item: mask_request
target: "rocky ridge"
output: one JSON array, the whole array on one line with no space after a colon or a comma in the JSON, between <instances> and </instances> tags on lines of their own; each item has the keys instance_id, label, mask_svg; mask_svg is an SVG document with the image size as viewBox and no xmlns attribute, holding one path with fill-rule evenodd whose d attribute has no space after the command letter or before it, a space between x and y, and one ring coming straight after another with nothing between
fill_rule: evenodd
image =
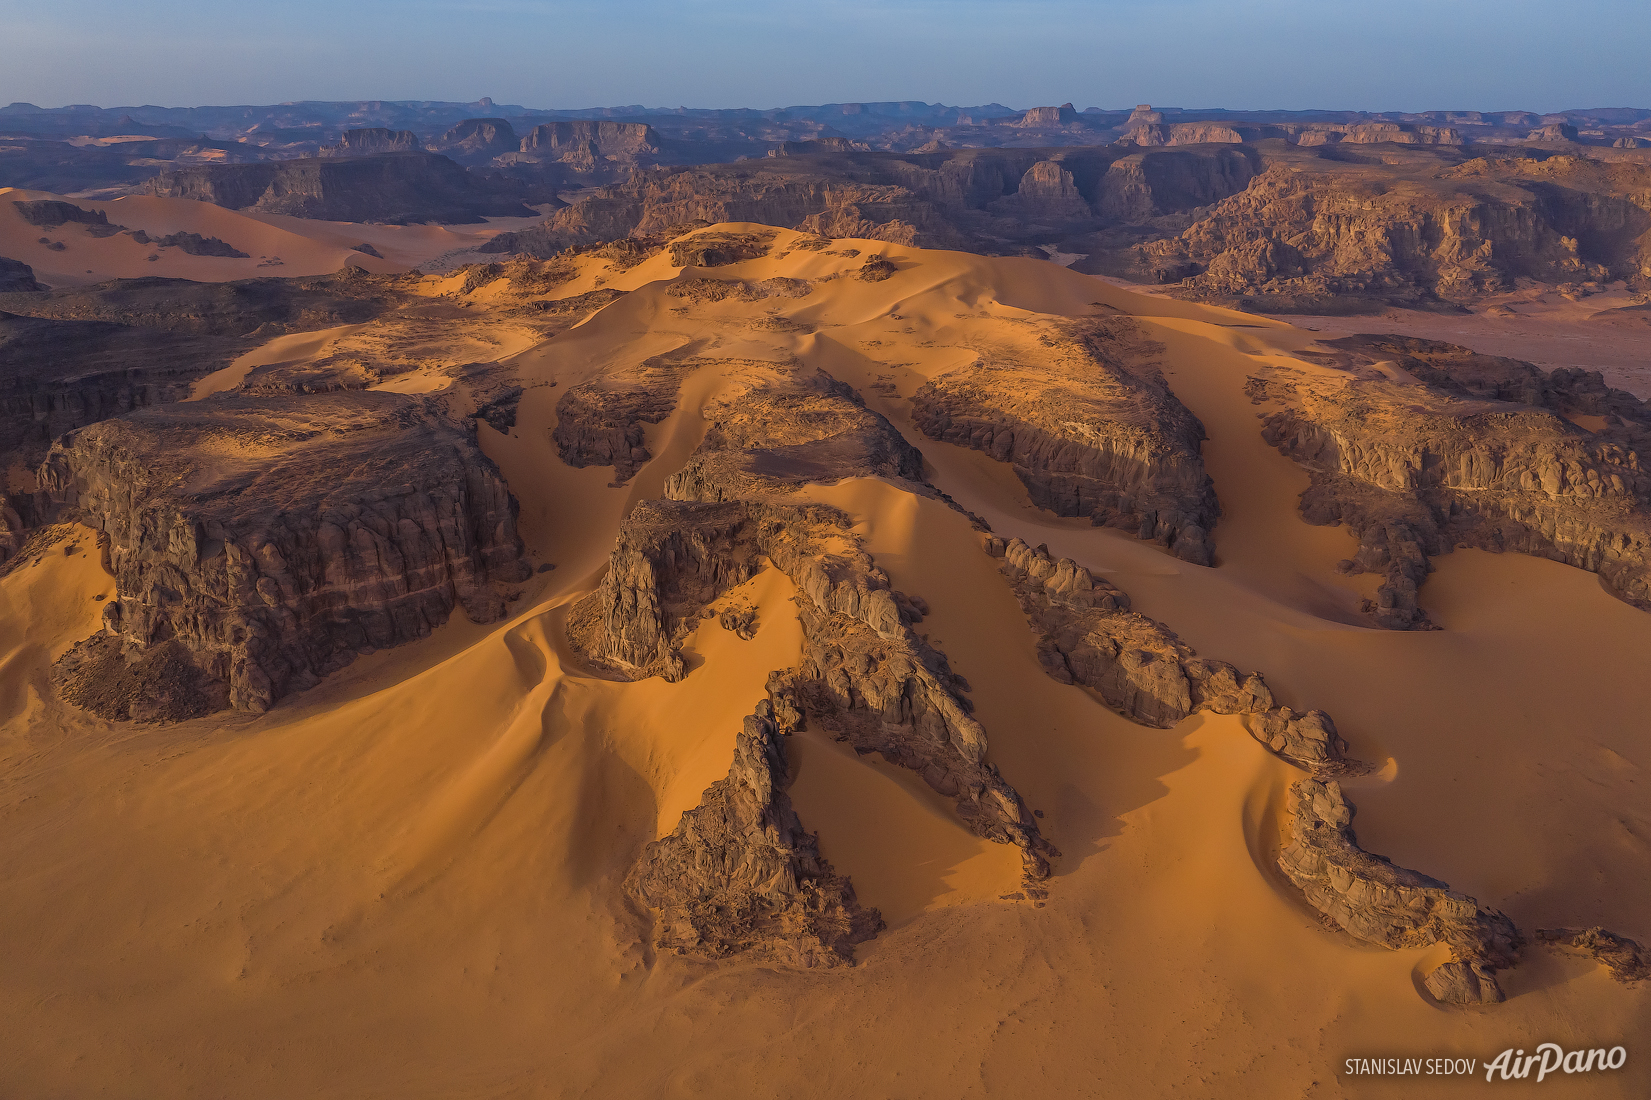
<instances>
[{"instance_id":1,"label":"rocky ridge","mask_svg":"<svg viewBox=\"0 0 1651 1100\"><path fill-rule=\"evenodd\" d=\"M1597 371L1542 371L1524 362L1479 355L1451 345L1399 337L1363 336L1328 342L1324 361L1345 371L1340 377L1272 371L1251 381L1255 399L1283 404L1264 418L1263 437L1307 468L1313 481L1302 499L1302 515L1313 524L1346 522L1361 541L1357 554L1338 568L1386 575L1374 604L1366 608L1379 625L1396 629L1427 629L1432 625L1417 600L1432 557L1460 546L1535 554L1596 572L1609 592L1628 602L1651 611L1651 478L1640 458L1651 444L1651 405L1606 386ZM1574 423L1572 417L1598 417L1593 430Z\"/></svg>"},{"instance_id":2,"label":"rocky ridge","mask_svg":"<svg viewBox=\"0 0 1651 1100\"><path fill-rule=\"evenodd\" d=\"M1205 430L1167 386L1153 358L1162 350L1129 318L1109 317L1052 326L1033 349L984 350L977 364L934 378L911 396L912 422L930 438L976 449L1011 465L1036 504L1059 515L1087 517L1096 525L1124 529L1161 544L1181 559L1204 566L1213 563L1209 534L1220 511L1199 451Z\"/></svg>"},{"instance_id":3,"label":"rocky ridge","mask_svg":"<svg viewBox=\"0 0 1651 1100\"><path fill-rule=\"evenodd\" d=\"M1498 910L1487 909L1435 879L1400 867L1359 847L1351 825L1354 810L1337 783L1308 778L1295 782L1290 789L1292 840L1279 854L1278 866L1315 907L1356 939L1394 949L1445 942L1454 958L1431 973L1425 984L1436 999L1459 1003L1497 1003L1505 1000L1494 971L1514 965L1524 941L1514 924Z\"/></svg>"},{"instance_id":4,"label":"rocky ridge","mask_svg":"<svg viewBox=\"0 0 1651 1100\"><path fill-rule=\"evenodd\" d=\"M876 909L859 906L852 885L820 855L817 838L805 831L784 789L788 772L782 740L768 699L744 720L728 776L709 787L696 807L686 812L672 834L648 844L625 880L625 890L643 907L659 910L654 936L658 949L716 959L738 954L749 961L808 968L853 965L853 945L873 938L885 925Z\"/></svg>"}]
</instances>

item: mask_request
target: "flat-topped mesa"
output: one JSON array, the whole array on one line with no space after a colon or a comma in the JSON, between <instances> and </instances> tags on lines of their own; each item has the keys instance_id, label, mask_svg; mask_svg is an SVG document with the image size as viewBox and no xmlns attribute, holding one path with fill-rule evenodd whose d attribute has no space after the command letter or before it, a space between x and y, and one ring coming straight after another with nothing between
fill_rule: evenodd
<instances>
[{"instance_id":1,"label":"flat-topped mesa","mask_svg":"<svg viewBox=\"0 0 1651 1100\"><path fill-rule=\"evenodd\" d=\"M460 604L475 622L502 618L506 603L496 584L525 580L529 572L515 527L517 506L499 473L466 431L432 413L418 397L359 390L300 397L230 397L150 408L72 432L56 443L40 474L62 517L103 531L118 592L104 613L105 632L83 643L59 664L59 685L71 700L111 718L129 718L145 684L129 683L128 668L162 645L200 686L192 705L161 717L188 717L224 704L257 712L350 662L356 654L426 636Z\"/></svg>"},{"instance_id":2,"label":"flat-topped mesa","mask_svg":"<svg viewBox=\"0 0 1651 1100\"><path fill-rule=\"evenodd\" d=\"M631 157L660 152L660 137L647 123L627 123L598 120L553 121L538 125L520 140L519 152L548 155L556 159L572 159L606 157Z\"/></svg>"},{"instance_id":3,"label":"flat-topped mesa","mask_svg":"<svg viewBox=\"0 0 1651 1100\"><path fill-rule=\"evenodd\" d=\"M1128 595L1069 559L1053 560L1044 547L1033 548L1017 537L1007 542L990 534L984 538L987 552L1002 559L1000 565L1038 637L1039 658L1049 676L1062 683L1077 683L1094 690L1111 709L1141 724L1168 729L1197 711L1243 715L1247 731L1272 752L1300 768L1322 776L1358 771L1361 766L1345 757L1347 747L1329 716L1318 709L1299 714L1277 704L1259 672L1245 675L1226 662L1199 657L1164 625L1131 610Z\"/></svg>"},{"instance_id":4,"label":"flat-topped mesa","mask_svg":"<svg viewBox=\"0 0 1651 1100\"><path fill-rule=\"evenodd\" d=\"M1360 539L1359 551L1342 569L1387 574L1371 612L1378 624L1402 630L1431 627L1418 602L1418 588L1431 568L1430 557L1458 546L1529 553L1597 572L1608 591L1627 602L1651 611L1651 405L1607 386L1595 372L1543 372L1529 364L1480 355L1447 345L1388 337L1359 337L1329 345L1356 354L1347 377L1301 376L1280 387L1256 378L1252 392L1283 401L1286 407L1265 417L1262 436L1308 469L1313 483L1302 499L1302 516L1314 524L1346 522ZM1379 357L1407 373L1397 381L1372 361ZM1591 430L1573 422L1573 417L1598 417Z\"/></svg>"},{"instance_id":5,"label":"flat-topped mesa","mask_svg":"<svg viewBox=\"0 0 1651 1100\"><path fill-rule=\"evenodd\" d=\"M530 216L534 211L522 204L527 192L516 182L473 174L445 156L424 152L319 157L240 164L207 164L164 169L143 186L146 194L199 200L232 209L326 220L403 224L433 222L450 224L482 222L487 216Z\"/></svg>"},{"instance_id":6,"label":"flat-topped mesa","mask_svg":"<svg viewBox=\"0 0 1651 1100\"><path fill-rule=\"evenodd\" d=\"M1499 911L1483 907L1473 898L1451 891L1445 883L1395 865L1360 848L1351 826L1354 810L1337 783L1304 778L1291 786L1289 800L1293 837L1277 858L1280 869L1303 893L1311 905L1357 939L1393 949L1424 946L1441 942L1448 945L1455 960L1430 973L1425 985L1436 999L1457 1003L1497 1003L1505 1000L1494 971L1514 965L1524 941L1514 923Z\"/></svg>"},{"instance_id":7,"label":"flat-topped mesa","mask_svg":"<svg viewBox=\"0 0 1651 1100\"><path fill-rule=\"evenodd\" d=\"M405 130L397 131L382 127L371 127L346 130L341 136L338 144L321 146L317 155L324 157L361 156L385 153L414 152L422 148L416 132Z\"/></svg>"},{"instance_id":8,"label":"flat-topped mesa","mask_svg":"<svg viewBox=\"0 0 1651 1100\"><path fill-rule=\"evenodd\" d=\"M959 816L978 835L1020 847L1028 881L1042 880L1049 874L1048 857L1055 854L1016 792L985 759L986 733L972 716L945 658L914 633L909 624L921 616L920 603L897 592L853 538L851 517L831 507L731 501L707 504L658 500L640 503L623 523L607 574L598 589L572 609L567 626L569 641L599 667L630 680L657 674L674 681L687 674L679 651L709 602L758 573L765 559L794 581L805 642L803 663L797 672L771 678L770 687L780 714L803 713L861 752L875 751L922 774L931 787L956 800Z\"/></svg>"},{"instance_id":9,"label":"flat-topped mesa","mask_svg":"<svg viewBox=\"0 0 1651 1100\"><path fill-rule=\"evenodd\" d=\"M859 905L850 881L820 855L817 836L806 832L785 790L788 770L771 703L765 698L742 724L728 776L709 786L696 808L687 810L672 834L647 844L625 882L625 890L644 907L659 910L654 939L660 950L716 959L737 955L747 960L808 968L853 965L853 946L874 937L885 925L877 910Z\"/></svg>"},{"instance_id":10,"label":"flat-topped mesa","mask_svg":"<svg viewBox=\"0 0 1651 1100\"><path fill-rule=\"evenodd\" d=\"M1209 533L1220 511L1201 456L1202 426L1169 389L1152 359L1162 347L1146 339L1133 319L1116 317L1072 322L1054 328L1038 352L986 356L973 365L935 378L912 395L912 421L931 438L980 450L1011 465L1037 505L1063 516L1085 516L1097 525L1117 527L1161 544L1183 560L1206 566L1213 562Z\"/></svg>"},{"instance_id":11,"label":"flat-topped mesa","mask_svg":"<svg viewBox=\"0 0 1651 1100\"><path fill-rule=\"evenodd\" d=\"M821 370L808 375L797 364L778 369L774 363L745 363L749 385L727 392L701 410L709 425L701 443L683 469L665 480L664 495L672 500L719 501L787 493L807 483L830 483L849 477L887 477L922 483L922 456L883 416L866 408L858 393Z\"/></svg>"}]
</instances>

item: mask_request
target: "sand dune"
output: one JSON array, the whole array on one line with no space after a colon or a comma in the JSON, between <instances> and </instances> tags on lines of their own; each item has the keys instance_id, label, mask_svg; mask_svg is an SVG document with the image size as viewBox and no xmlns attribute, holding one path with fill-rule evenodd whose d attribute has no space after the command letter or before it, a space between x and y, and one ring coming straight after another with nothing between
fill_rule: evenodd
<instances>
[{"instance_id":1,"label":"sand dune","mask_svg":"<svg viewBox=\"0 0 1651 1100\"><path fill-rule=\"evenodd\" d=\"M533 224L534 218L494 219L478 226L384 226L325 222L240 212L194 200L132 195L112 200L65 199L85 209L102 211L110 222L157 237L184 231L221 239L249 256L240 258L189 255L180 248L141 244L123 233L97 239L87 234L83 225L67 224L50 229L27 224L12 202L63 197L46 192L4 187L0 192L0 254L30 264L38 280L50 286L84 285L114 278L168 277L214 282L270 276L288 277L331 273L350 263L372 272L404 271L430 262L447 253L472 250L497 233ZM382 254L376 257L354 249L365 242ZM61 251L47 247L54 241L65 245Z\"/></svg>"},{"instance_id":2,"label":"sand dune","mask_svg":"<svg viewBox=\"0 0 1651 1100\"><path fill-rule=\"evenodd\" d=\"M854 754L815 731L792 738L793 800L827 856L890 923L850 969L811 973L653 955L645 924L617 889L642 844L664 834L727 768L738 724L801 645L789 580L770 568L727 597L756 604L760 629L746 642L707 619L692 637L685 680L614 683L583 669L561 632L568 606L598 583L622 516L680 467L706 431L702 409L737 383L737 360L804 361L852 384L923 451L932 483L995 528L1086 564L1207 655L1263 670L1282 703L1331 710L1357 757L1385 766L1350 785L1362 844L1503 909L1522 927L1596 923L1651 939L1651 813L1644 796L1651 617L1608 597L1591 575L1546 561L1462 551L1443 557L1428 590L1443 632L1405 634L1366 629L1351 613L1366 584L1330 569L1352 546L1344 530L1305 526L1295 509L1307 476L1263 441L1242 385L1250 369L1304 348L1313 334L1233 312L1134 294L1052 264L853 241L786 253L783 230L773 256L700 273L720 279L817 279L807 297L695 304L667 295L668 252L621 272L593 258L557 297L605 286L632 291L583 323L508 360L526 387L512 431L478 430L522 504L520 528L535 559L558 567L529 581L510 621L482 628L457 618L425 641L372 655L262 716L226 715L171 726L117 727L68 709L40 688L51 656L96 627L95 595L110 589L92 554L47 553L0 580L0 929L10 960L0 971L1 1080L18 1095L503 1096L1448 1096L1460 1080L1369 1081L1341 1075L1346 1057L1492 1057L1507 1047L1629 1045L1626 1071L1543 1083L1553 1096L1642 1097L1651 1082L1635 1044L1651 1030L1651 989L1615 984L1601 967L1534 948L1507 977L1508 1003L1486 1011L1442 1007L1417 992L1443 948L1386 952L1328 930L1274 868L1291 767L1263 750L1233 717L1198 715L1167 732L1134 724L1044 673L1020 608L962 513L882 479L810 487L803 496L846 509L877 564L933 611L919 627L967 679L991 749L1062 853L1044 905L1001 900L1018 882L1016 850L978 840L912 773ZM990 346L1029 339L1028 318L1133 314L1165 348L1165 377L1210 432L1203 452L1224 507L1213 570L1186 564L1148 543L1037 510L1006 465L919 434L905 411L913 388ZM568 468L550 438L559 396L602 370L674 351L699 358L673 414L647 431L651 461L623 487L608 468ZM309 355L348 333L283 337L256 356ZM848 248L894 261L894 277L865 283Z\"/></svg>"}]
</instances>

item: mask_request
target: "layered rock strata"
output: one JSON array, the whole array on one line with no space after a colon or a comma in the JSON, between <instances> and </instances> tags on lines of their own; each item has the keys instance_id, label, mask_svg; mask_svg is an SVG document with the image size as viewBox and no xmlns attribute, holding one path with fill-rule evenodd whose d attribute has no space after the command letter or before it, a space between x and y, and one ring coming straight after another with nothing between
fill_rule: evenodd
<instances>
[{"instance_id":1,"label":"layered rock strata","mask_svg":"<svg viewBox=\"0 0 1651 1100\"><path fill-rule=\"evenodd\" d=\"M653 937L659 950L716 959L738 954L751 961L810 968L852 965L854 945L873 938L885 925L877 910L859 905L851 883L820 855L817 837L805 831L784 789L787 777L785 753L769 701L764 698L742 724L728 776L714 783L668 836L648 844L625 881L626 892L643 906L659 911Z\"/></svg>"},{"instance_id":2,"label":"layered rock strata","mask_svg":"<svg viewBox=\"0 0 1651 1100\"><path fill-rule=\"evenodd\" d=\"M1641 458L1651 452L1651 405L1606 387L1597 372L1543 371L1518 361L1478 355L1450 345L1392 337L1359 337L1330 343L1345 355L1342 375L1275 374L1254 380L1253 394L1285 405L1264 418L1263 437L1309 470L1313 482L1302 498L1302 514L1311 524L1346 522L1360 540L1359 550L1341 569L1386 575L1370 611L1378 624L1395 629L1424 629L1432 625L1418 603L1418 589L1431 567L1430 557L1460 546L1535 554L1595 572L1614 596L1651 610L1651 475ZM1573 421L1582 417L1599 418L1590 428Z\"/></svg>"},{"instance_id":3,"label":"layered rock strata","mask_svg":"<svg viewBox=\"0 0 1651 1100\"><path fill-rule=\"evenodd\" d=\"M380 391L292 398L227 398L150 408L69 433L55 444L40 474L59 516L83 523L105 534L118 593L104 611L104 634L73 660L85 675L115 676L162 645L191 667L205 698L220 698L238 709L261 711L366 652L425 636L460 604L474 621L494 621L505 613L504 584L528 577L515 527L516 503L471 434L433 414L422 400ZM130 716L120 700L105 700L99 710L111 718Z\"/></svg>"},{"instance_id":4,"label":"layered rock strata","mask_svg":"<svg viewBox=\"0 0 1651 1100\"><path fill-rule=\"evenodd\" d=\"M1278 756L1321 777L1359 770L1345 755L1347 746L1328 715L1319 709L1301 713L1277 705L1260 673L1243 674L1226 662L1199 657L1165 626L1130 609L1129 595L1069 559L1053 560L1043 547L1033 548L1017 537L1006 542L991 534L985 537L986 551L998 559L1038 639L1038 655L1047 673L1058 682L1088 686L1114 711L1140 724L1169 729L1196 711L1243 715L1248 732Z\"/></svg>"},{"instance_id":5,"label":"layered rock strata","mask_svg":"<svg viewBox=\"0 0 1651 1100\"><path fill-rule=\"evenodd\" d=\"M1040 350L985 354L975 365L933 378L911 396L913 422L930 438L977 449L1011 465L1037 505L1063 516L1080 516L1157 542L1185 561L1208 566L1213 560L1209 536L1220 510L1200 453L1204 427L1172 393L1152 359L1162 348L1146 339L1132 319L1117 317L1068 323L1047 335Z\"/></svg>"},{"instance_id":6,"label":"layered rock strata","mask_svg":"<svg viewBox=\"0 0 1651 1100\"><path fill-rule=\"evenodd\" d=\"M1446 943L1454 958L1429 977L1427 987L1436 998L1457 1003L1496 1003L1505 999L1494 972L1514 965L1524 941L1512 921L1499 911L1483 907L1472 898L1453 891L1445 883L1395 865L1360 848L1351 825L1354 810L1337 783L1308 778L1292 784L1289 799L1293 838L1278 856L1278 867L1304 894L1311 905L1356 939L1394 949Z\"/></svg>"}]
</instances>

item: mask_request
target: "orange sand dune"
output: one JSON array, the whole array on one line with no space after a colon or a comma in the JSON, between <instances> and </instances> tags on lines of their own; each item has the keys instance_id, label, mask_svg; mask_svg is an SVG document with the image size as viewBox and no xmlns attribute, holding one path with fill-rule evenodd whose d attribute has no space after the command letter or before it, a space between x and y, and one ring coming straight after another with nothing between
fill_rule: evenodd
<instances>
[{"instance_id":1,"label":"orange sand dune","mask_svg":"<svg viewBox=\"0 0 1651 1100\"><path fill-rule=\"evenodd\" d=\"M447 253L473 249L500 232L533 224L538 218L497 219L471 226L386 226L328 222L240 212L189 199L131 196L110 200L65 199L85 209L103 211L111 223L146 232L152 238L184 231L221 239L249 256L245 258L190 256L178 248L141 244L124 234L95 239L80 225L70 223L50 229L29 225L12 204L16 201L63 198L49 192L0 187L0 254L30 264L38 281L54 287L91 284L114 278L165 277L214 282L269 276L294 276L332 273L349 263L373 272L406 271ZM355 244L371 244L383 258L353 250ZM65 247L60 252L47 246L60 241Z\"/></svg>"},{"instance_id":2,"label":"orange sand dune","mask_svg":"<svg viewBox=\"0 0 1651 1100\"><path fill-rule=\"evenodd\" d=\"M49 553L0 580L0 1012L0 1085L15 1095L201 1096L1232 1097L1454 1096L1461 1079L1372 1080L1343 1074L1347 1057L1493 1057L1507 1047L1628 1045L1626 1070L1543 1082L1544 1096L1644 1097L1651 990L1615 984L1600 966L1534 949L1505 979L1509 1002L1486 1011L1443 1008L1418 993L1443 948L1388 952L1328 931L1273 869L1292 768L1268 754L1230 717L1198 716L1167 732L1134 725L1044 674L1016 601L961 513L881 480L850 480L803 494L847 509L880 567L933 610L920 627L968 680L996 762L1063 853L1043 907L999 899L1018 881L1012 850L978 841L912 776L806 732L790 742L794 801L827 856L890 922L852 969L808 973L656 955L617 886L639 852L726 771L737 725L800 646L787 580L767 569L737 594L760 608L754 641L702 622L683 682L612 683L583 673L560 632L567 606L598 582L621 517L683 463L706 430L701 410L733 383L724 359L804 360L854 384L924 451L933 483L995 527L1086 563L1203 652L1264 673L1283 703L1329 709L1359 756L1386 766L1353 786L1362 843L1507 911L1521 927L1595 923L1651 941L1651 809L1644 796L1651 617L1607 597L1592 576L1545 561L1462 552L1443 557L1423 596L1445 631L1408 635L1364 629L1350 614L1364 588L1330 569L1352 546L1344 531L1307 527L1294 512L1306 476L1261 441L1243 379L1312 338L1283 324L1132 293L1050 264L846 241L901 268L886 282L820 281L808 297L682 307L663 255L620 275L597 261L563 295L606 284L633 291L586 322L511 359L527 388L511 433L478 430L522 503L521 529L536 561L548 561L506 624L450 623L423 642L372 655L262 716L224 715L173 726L113 726L66 709L42 688L48 660L97 623L92 597L110 587L91 558ZM914 433L903 397L983 344L1015 346L1038 316L1092 313L1095 302L1134 314L1165 347L1165 376L1210 432L1205 454L1224 507L1214 570L1186 565L1146 543L1035 510L1006 466ZM623 489L608 470L567 468L550 438L558 396L600 371L683 348L702 358L673 414L648 432L653 460ZM702 275L820 279L861 261L798 250ZM750 327L773 311L799 323L789 331Z\"/></svg>"}]
</instances>

